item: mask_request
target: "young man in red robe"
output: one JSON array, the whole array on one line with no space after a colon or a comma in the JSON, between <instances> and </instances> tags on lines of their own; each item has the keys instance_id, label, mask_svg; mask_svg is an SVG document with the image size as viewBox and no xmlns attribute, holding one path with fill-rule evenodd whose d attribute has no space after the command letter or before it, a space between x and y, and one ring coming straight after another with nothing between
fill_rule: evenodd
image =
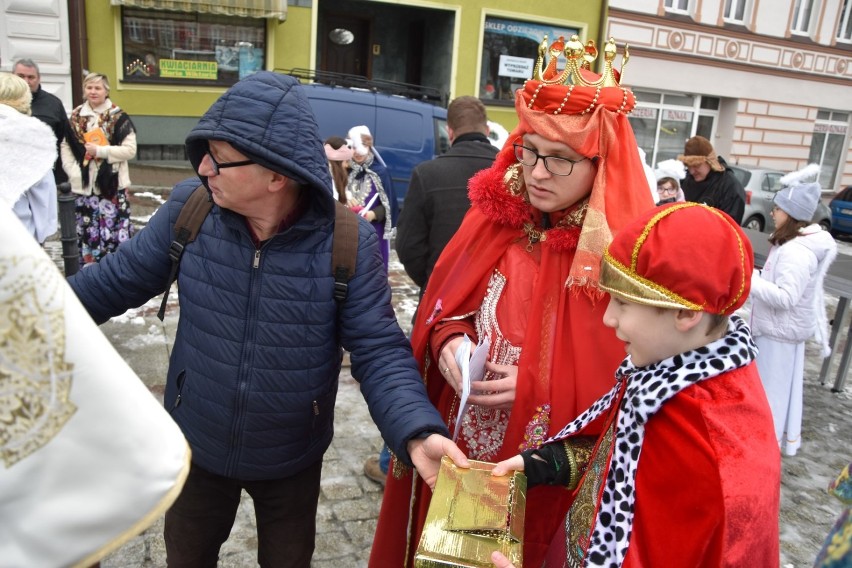
<instances>
[{"instance_id":1,"label":"young man in red robe","mask_svg":"<svg viewBox=\"0 0 852 568\"><path fill-rule=\"evenodd\" d=\"M668 204L647 212L617 235L604 256L600 285L611 297L602 321L626 343L627 356L616 372L617 385L544 445L498 464L492 472L498 476L512 469L526 471L529 486L543 483L576 489L574 502L555 536L544 565L548 568L590 566L656 567L739 566L778 567L779 559L780 456L771 414L754 360L757 350L745 321L732 313L744 304L750 289L754 258L749 240L734 219L719 210L695 203ZM598 438L591 456L585 453L589 431ZM512 566L497 552L492 559L499 568ZM541 512L527 507L528 520ZM583 454L574 452L579 440Z\"/></svg>"},{"instance_id":2,"label":"young man in red robe","mask_svg":"<svg viewBox=\"0 0 852 568\"><path fill-rule=\"evenodd\" d=\"M605 69L600 76L585 69L594 48L574 37L569 42L559 41L550 47L550 61L545 69L546 42L542 44L535 77L517 91L515 104L520 122L490 169L478 173L469 184L472 208L434 267L412 331L412 343L431 399L448 424L460 448L472 459L496 462L538 446L614 385L612 373L623 356L623 344L601 321L606 304L599 283L600 259L613 234L653 203L628 117L636 101L631 91L619 85L619 73L612 68L616 45L607 44ZM395 465L388 478L370 560L371 567L411 566L432 494L422 482ZM570 493L561 488L543 486L528 493L527 507L540 513L526 521L524 555L530 566L539 565L570 502ZM487 336L491 344L484 381L472 384L468 407L457 427L461 373L454 359L465 334L475 343ZM557 59L565 55L564 70L557 71Z\"/></svg>"}]
</instances>

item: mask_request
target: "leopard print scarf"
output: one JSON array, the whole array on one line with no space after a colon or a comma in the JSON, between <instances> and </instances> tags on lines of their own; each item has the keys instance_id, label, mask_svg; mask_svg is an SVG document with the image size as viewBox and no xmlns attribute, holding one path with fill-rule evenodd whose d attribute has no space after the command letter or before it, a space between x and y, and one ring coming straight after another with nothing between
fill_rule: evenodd
<instances>
[{"instance_id":1,"label":"leopard print scarf","mask_svg":"<svg viewBox=\"0 0 852 568\"><path fill-rule=\"evenodd\" d=\"M623 361L616 374L617 385L546 443L561 440L579 431L597 417L609 411L614 400L620 399L613 447L604 487L584 565L621 567L629 545L632 527L635 492L635 476L644 436L645 424L668 400L689 386L748 365L754 360L757 350L746 322L738 316L732 316L725 336L705 346L642 368L633 367L629 356ZM620 526L614 519L624 517ZM620 397L621 390L627 391Z\"/></svg>"}]
</instances>

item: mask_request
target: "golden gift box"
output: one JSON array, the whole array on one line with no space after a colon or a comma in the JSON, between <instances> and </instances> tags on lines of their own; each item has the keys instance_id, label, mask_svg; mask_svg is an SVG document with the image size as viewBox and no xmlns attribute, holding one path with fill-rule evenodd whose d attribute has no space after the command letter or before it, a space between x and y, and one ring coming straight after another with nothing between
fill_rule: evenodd
<instances>
[{"instance_id":1,"label":"golden gift box","mask_svg":"<svg viewBox=\"0 0 852 568\"><path fill-rule=\"evenodd\" d=\"M522 555L526 493L526 477L521 471L503 476L492 476L491 471L495 464L471 460L469 469L455 466L449 458L443 457L440 469L415 558L415 568L492 568L491 555L494 550L502 552L518 568L522 566Z\"/></svg>"}]
</instances>

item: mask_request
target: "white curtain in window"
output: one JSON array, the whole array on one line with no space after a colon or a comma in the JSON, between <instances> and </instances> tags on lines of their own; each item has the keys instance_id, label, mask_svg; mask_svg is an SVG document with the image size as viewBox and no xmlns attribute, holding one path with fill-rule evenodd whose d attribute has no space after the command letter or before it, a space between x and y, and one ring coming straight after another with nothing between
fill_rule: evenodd
<instances>
[{"instance_id":1,"label":"white curtain in window","mask_svg":"<svg viewBox=\"0 0 852 568\"><path fill-rule=\"evenodd\" d=\"M287 0L110 0L112 5L183 12L200 13L256 18L276 18L282 21L286 19L287 9Z\"/></svg>"}]
</instances>

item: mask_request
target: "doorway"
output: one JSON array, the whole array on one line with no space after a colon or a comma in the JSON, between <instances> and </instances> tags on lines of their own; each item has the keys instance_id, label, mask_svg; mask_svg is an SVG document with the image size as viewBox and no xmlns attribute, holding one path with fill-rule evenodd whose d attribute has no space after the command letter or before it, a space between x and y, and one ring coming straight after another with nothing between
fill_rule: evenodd
<instances>
[{"instance_id":1,"label":"doorway","mask_svg":"<svg viewBox=\"0 0 852 568\"><path fill-rule=\"evenodd\" d=\"M368 51L370 46L371 20L353 15L334 12L326 12L320 20L320 39L322 54L320 66L322 71L362 76L370 79L372 71L371 66L371 58Z\"/></svg>"}]
</instances>

